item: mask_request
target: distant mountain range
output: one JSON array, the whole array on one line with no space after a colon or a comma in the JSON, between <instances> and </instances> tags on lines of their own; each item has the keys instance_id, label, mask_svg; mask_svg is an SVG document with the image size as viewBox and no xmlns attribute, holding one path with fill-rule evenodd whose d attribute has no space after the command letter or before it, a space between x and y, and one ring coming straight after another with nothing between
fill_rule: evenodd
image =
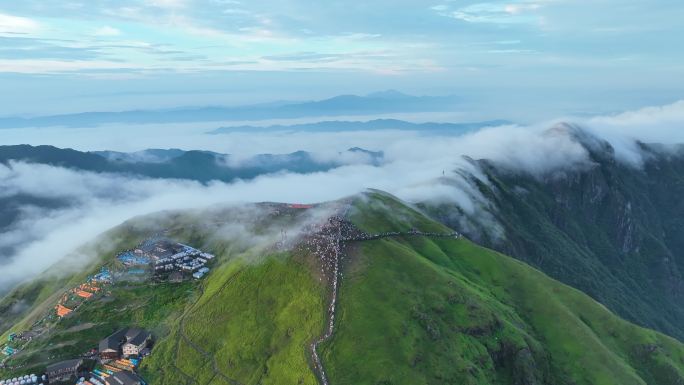
<instances>
[{"instance_id":1,"label":"distant mountain range","mask_svg":"<svg viewBox=\"0 0 684 385\"><path fill-rule=\"evenodd\" d=\"M226 121L257 120L312 117L351 115L363 115L387 113L434 112L451 111L459 105L460 99L454 96L413 96L394 91L385 91L364 96L350 95L342 95L323 100L298 102L281 102L240 106L218 106L196 107L156 110L141 110L110 112L91 112L33 117L8 117L0 118L0 128L42 127L57 126L84 127L112 123L172 123Z\"/></svg>"},{"instance_id":2,"label":"distant mountain range","mask_svg":"<svg viewBox=\"0 0 684 385\"><path fill-rule=\"evenodd\" d=\"M414 123L401 120L391 119L378 119L369 121L325 121L310 123L287 125L274 125L261 127L248 125L238 126L222 127L209 132L212 134L222 134L236 132L292 131L330 132L345 131L384 130L390 129L397 130L406 130L436 133L462 134L475 131L485 127L499 126L503 125L512 124L512 122L504 120L495 120L479 122L459 123L438 123L434 122L420 123Z\"/></svg>"},{"instance_id":3,"label":"distant mountain range","mask_svg":"<svg viewBox=\"0 0 684 385\"><path fill-rule=\"evenodd\" d=\"M357 148L351 148L340 154L339 159L319 159L312 153L299 151L288 154L262 154L238 160L230 155L206 151L186 151L178 149L151 149L130 153L110 151L85 152L48 146L13 145L15 146L0 146L0 164L8 164L12 161L20 161L99 173L114 173L141 177L191 180L204 183L214 180L229 182L239 179L251 179L261 175L280 172L305 173L326 171L351 162L378 165L383 162L384 154ZM19 218L22 206L26 204L46 208L58 208L68 206L72 203L56 199L22 195L0 195L0 234ZM0 257L3 251L0 247Z\"/></svg>"},{"instance_id":4,"label":"distant mountain range","mask_svg":"<svg viewBox=\"0 0 684 385\"><path fill-rule=\"evenodd\" d=\"M207 151L186 151L178 149L150 149L131 153L110 151L83 152L71 149L63 149L51 146L12 145L14 146L0 146L0 163L7 164L11 161L20 161L64 167L72 169L94 172L120 173L153 178L185 179L203 182L214 180L228 182L238 179L250 179L260 175L284 171L302 173L324 171L347 164L342 158L360 163L379 165L383 160L384 154L355 147L340 153L340 159L318 159L315 154L304 151L299 151L287 154L261 154L239 160L231 155Z\"/></svg>"}]
</instances>

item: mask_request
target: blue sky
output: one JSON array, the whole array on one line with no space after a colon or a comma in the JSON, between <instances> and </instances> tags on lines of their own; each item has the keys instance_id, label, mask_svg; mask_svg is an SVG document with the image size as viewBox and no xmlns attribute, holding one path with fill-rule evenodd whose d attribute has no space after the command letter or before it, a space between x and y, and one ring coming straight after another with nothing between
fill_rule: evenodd
<instances>
[{"instance_id":1,"label":"blue sky","mask_svg":"<svg viewBox=\"0 0 684 385\"><path fill-rule=\"evenodd\" d=\"M461 94L487 114L539 114L540 108L551 113L594 113L679 100L684 80L684 51L679 37L684 35L684 4L673 0L516 0L483 2L450 0L373 0L367 1L239 0L0 0L0 88L11 91L0 94L1 115L166 107L209 104L237 104L283 99L315 99L342 93L364 93L391 88L418 94Z\"/></svg>"}]
</instances>

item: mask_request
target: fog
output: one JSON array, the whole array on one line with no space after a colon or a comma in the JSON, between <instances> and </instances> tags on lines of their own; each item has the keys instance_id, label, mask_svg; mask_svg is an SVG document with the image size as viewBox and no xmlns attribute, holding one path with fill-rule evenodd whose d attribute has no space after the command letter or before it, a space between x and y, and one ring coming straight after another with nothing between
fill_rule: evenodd
<instances>
[{"instance_id":1,"label":"fog","mask_svg":"<svg viewBox=\"0 0 684 385\"><path fill-rule=\"evenodd\" d=\"M145 179L122 175L100 174L21 162L0 165L0 198L19 194L63 200L70 203L67 207L48 209L27 205L21 206L21 216L7 232L0 234L0 247L14 251L9 255L0 256L0 290L39 273L73 250L105 231L131 218L164 210L201 208L214 204L267 201L313 203L338 199L372 188L388 191L409 202L430 201L457 203L468 215L489 221L487 202L463 175L471 175L486 180L466 157L491 160L508 170L543 177L557 170L588 166L587 150L557 123L571 121L615 146L617 158L637 168L643 161L634 141L669 143L684 142L684 101L667 106L650 108L608 116L588 118L568 118L526 126L512 125L486 128L474 133L458 136L431 133L390 130L351 132L304 133L300 132L240 133L221 135L206 135L207 127L173 126L164 134L161 127L152 126L137 137L132 134L141 127L115 131L108 127L81 129L41 129L41 136L27 128L20 136L16 130L0 131L0 143L11 144L19 140L33 144L49 144L86 149L135 150L170 147L209 150L246 156L262 153L284 153L300 150L312 150L321 161L336 159L343 165L329 171L306 174L284 172L231 183L213 182L206 184L180 180ZM362 155L338 159L340 153L351 146L385 153L384 162L377 166L369 165Z\"/></svg>"}]
</instances>

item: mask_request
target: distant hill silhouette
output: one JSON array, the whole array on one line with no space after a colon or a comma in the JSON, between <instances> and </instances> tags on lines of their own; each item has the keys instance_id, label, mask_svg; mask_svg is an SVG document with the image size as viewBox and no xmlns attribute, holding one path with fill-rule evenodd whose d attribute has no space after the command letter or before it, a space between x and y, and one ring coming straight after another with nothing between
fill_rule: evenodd
<instances>
[{"instance_id":1,"label":"distant hill silhouette","mask_svg":"<svg viewBox=\"0 0 684 385\"><path fill-rule=\"evenodd\" d=\"M237 161L231 155L205 151L185 151L177 149L153 149L130 153L109 151L85 152L48 146L12 145L14 146L0 146L0 163L7 164L11 161L20 161L64 167L72 169L94 172L123 173L133 175L156 178L187 179L202 182L217 180L228 182L238 179L249 179L265 174L286 171L298 173L324 171L344 165L341 159L319 160L310 152L300 151L287 154L261 154ZM381 164L384 153L369 151L357 147L344 152L348 154L357 154L360 161L369 164Z\"/></svg>"},{"instance_id":2,"label":"distant hill silhouette","mask_svg":"<svg viewBox=\"0 0 684 385\"><path fill-rule=\"evenodd\" d=\"M512 124L512 122L504 120L496 120L479 122L459 123L436 123L432 122L424 123L414 123L401 120L391 119L378 119L369 121L325 121L310 123L287 125L274 125L262 127L246 125L241 126L221 127L208 133L219 134L235 132L253 132L276 131L310 131L314 132L378 130L385 129L440 132L455 134L460 134L475 131L484 127Z\"/></svg>"}]
</instances>

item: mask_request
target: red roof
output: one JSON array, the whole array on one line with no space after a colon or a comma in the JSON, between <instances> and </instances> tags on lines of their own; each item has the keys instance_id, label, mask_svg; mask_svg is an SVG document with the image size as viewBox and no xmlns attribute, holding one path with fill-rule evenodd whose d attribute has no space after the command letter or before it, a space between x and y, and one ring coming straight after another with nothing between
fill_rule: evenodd
<instances>
[{"instance_id":1,"label":"red roof","mask_svg":"<svg viewBox=\"0 0 684 385\"><path fill-rule=\"evenodd\" d=\"M313 208L313 205L305 204L290 204L289 206L290 208L303 209Z\"/></svg>"}]
</instances>

